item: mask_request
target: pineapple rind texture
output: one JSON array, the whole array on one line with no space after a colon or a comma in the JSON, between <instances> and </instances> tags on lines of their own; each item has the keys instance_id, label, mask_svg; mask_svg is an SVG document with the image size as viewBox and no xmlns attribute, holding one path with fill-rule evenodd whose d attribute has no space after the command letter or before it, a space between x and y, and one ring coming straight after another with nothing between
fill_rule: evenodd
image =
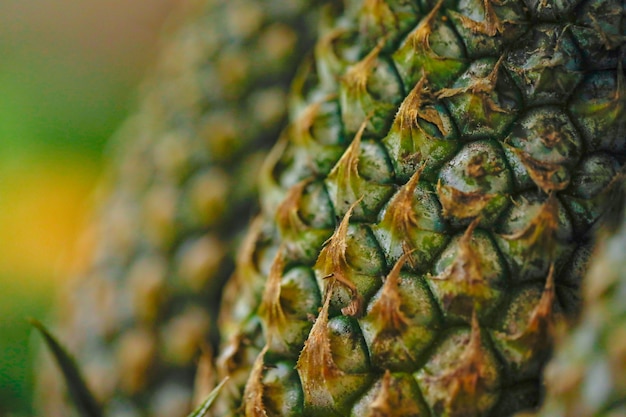
<instances>
[{"instance_id":1,"label":"pineapple rind texture","mask_svg":"<svg viewBox=\"0 0 626 417\"><path fill-rule=\"evenodd\" d=\"M625 12L622 0L539 1L443 0L437 1L345 1L343 13L325 15L313 61L305 63L293 85L289 110L290 122L264 165L260 188L262 215L254 221L238 260L237 271L226 287L220 320L224 345L218 363L219 377L232 376L212 411L214 416L443 416L448 417L509 416L538 406L542 393L541 372L551 352L555 328L576 316L579 306L578 289L591 253L592 238L612 201L626 158ZM292 288L308 288L314 279L317 287L307 294Z\"/></svg>"},{"instance_id":2,"label":"pineapple rind texture","mask_svg":"<svg viewBox=\"0 0 626 417\"><path fill-rule=\"evenodd\" d=\"M623 301L626 290L626 270L624 266L624 249L626 245L626 218L622 212L614 230L607 229L601 234L595 256L588 273L583 282L584 303L580 319L575 326L557 340L554 357L546 367L545 375L547 390L545 403L535 417L613 417L626 415L626 307Z\"/></svg>"},{"instance_id":3,"label":"pineapple rind texture","mask_svg":"<svg viewBox=\"0 0 626 417\"><path fill-rule=\"evenodd\" d=\"M185 416L190 412L198 357L217 345L217 314L220 288L232 272L236 246L247 220L256 212L255 178L264 154L285 121L287 88L303 55L312 47L315 13L311 11L314 2L294 0L280 1L206 1L166 42L156 71L143 87L139 110L117 135L115 153L107 179L107 197L96 228L96 252L89 271L77 283L61 306L60 336L75 354L91 389L105 406L106 416ZM42 416L73 416L55 368L38 375Z\"/></svg>"}]
</instances>

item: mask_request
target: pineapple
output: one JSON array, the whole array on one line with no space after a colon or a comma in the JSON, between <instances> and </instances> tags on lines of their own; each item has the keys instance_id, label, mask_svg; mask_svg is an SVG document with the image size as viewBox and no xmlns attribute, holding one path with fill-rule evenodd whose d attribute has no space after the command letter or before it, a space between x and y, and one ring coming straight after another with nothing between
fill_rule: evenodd
<instances>
[{"instance_id":1,"label":"pineapple","mask_svg":"<svg viewBox=\"0 0 626 417\"><path fill-rule=\"evenodd\" d=\"M261 216L254 220L239 252L236 273L226 287L219 320L223 343L217 367L221 377L230 377L212 410L213 416L507 416L538 406L541 396L541 372L549 356L555 327L578 314L579 284L592 250L591 238L618 190L626 154L625 12L623 0L414 0L347 0L341 12L325 14L313 60L305 64L295 80L289 103L290 123L267 158L260 179Z\"/></svg>"},{"instance_id":2,"label":"pineapple","mask_svg":"<svg viewBox=\"0 0 626 417\"><path fill-rule=\"evenodd\" d=\"M236 0L207 2L167 42L157 71L144 88L140 109L117 136L118 150L109 176L110 190L96 232L96 252L89 271L77 281L62 306L61 338L75 354L91 389L104 405L106 416L185 416L190 411L197 360L202 350L209 352L218 339L216 321L220 288L232 271L235 243L249 217L255 213L254 179L264 153L284 122L287 86L303 53L310 49L315 14L307 11L311 6L305 1L264 1ZM53 368L38 379L43 416L70 416L57 370Z\"/></svg>"},{"instance_id":3,"label":"pineapple","mask_svg":"<svg viewBox=\"0 0 626 417\"><path fill-rule=\"evenodd\" d=\"M626 268L624 264L624 249L626 245L626 217L622 214L617 229L600 241L597 256L583 282L584 306L580 321L563 339L559 339L556 348L555 356L547 366L546 371L547 396L543 407L536 417L617 417L626 415L626 307L623 300L626 289Z\"/></svg>"}]
</instances>

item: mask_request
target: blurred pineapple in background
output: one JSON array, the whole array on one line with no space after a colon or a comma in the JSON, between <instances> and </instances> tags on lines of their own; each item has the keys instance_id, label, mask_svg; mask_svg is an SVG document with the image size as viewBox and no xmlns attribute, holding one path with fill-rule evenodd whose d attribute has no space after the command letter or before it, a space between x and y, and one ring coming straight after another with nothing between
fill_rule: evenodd
<instances>
[{"instance_id":1,"label":"blurred pineapple in background","mask_svg":"<svg viewBox=\"0 0 626 417\"><path fill-rule=\"evenodd\" d=\"M85 258L84 253L75 250L77 237L90 206L89 200L100 169L104 144L131 106L134 87L153 58L162 26L174 8L180 8L180 0L146 0L131 2L120 0L87 3L76 0L47 0L32 2L5 0L0 3L0 147L0 296L0 416L31 416L30 344L28 339L31 329L25 319L30 316L43 317L58 286Z\"/></svg>"},{"instance_id":2,"label":"blurred pineapple in background","mask_svg":"<svg viewBox=\"0 0 626 417\"><path fill-rule=\"evenodd\" d=\"M190 413L198 357L217 345L217 317L219 289L233 271L237 241L250 218L256 213L255 184L265 150L271 146L285 121L286 92L303 54L310 50L316 13L307 12L313 1L299 0L254 0L198 1L188 20L165 41L156 67L144 85L138 110L125 124L114 142L106 179L111 188L104 193L94 229L94 249L86 266L59 305L56 332L75 357L106 416L181 416ZM58 371L48 356L37 369L37 397L46 416L72 416ZM205 387L211 385L210 378L204 378Z\"/></svg>"}]
</instances>

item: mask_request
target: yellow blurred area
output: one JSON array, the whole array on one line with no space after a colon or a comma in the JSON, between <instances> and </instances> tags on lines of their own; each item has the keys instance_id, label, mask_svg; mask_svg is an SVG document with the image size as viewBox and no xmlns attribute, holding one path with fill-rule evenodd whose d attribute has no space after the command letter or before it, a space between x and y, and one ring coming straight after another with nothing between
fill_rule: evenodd
<instances>
[{"instance_id":1,"label":"yellow blurred area","mask_svg":"<svg viewBox=\"0 0 626 417\"><path fill-rule=\"evenodd\" d=\"M0 199L3 203L0 213L0 227L3 237L0 241L0 274L5 275L38 277L42 279L65 278L88 259L88 251L85 246L81 247L76 243L88 219L91 205L89 201L98 172L97 167L83 163L77 158L46 158L8 169L0 169L0 178L10 178L0 188Z\"/></svg>"}]
</instances>

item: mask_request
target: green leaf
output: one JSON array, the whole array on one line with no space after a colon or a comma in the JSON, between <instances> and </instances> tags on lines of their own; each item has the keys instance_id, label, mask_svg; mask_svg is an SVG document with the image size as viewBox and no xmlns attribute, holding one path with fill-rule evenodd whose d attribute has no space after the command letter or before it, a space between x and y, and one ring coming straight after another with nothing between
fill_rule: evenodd
<instances>
[{"instance_id":1,"label":"green leaf","mask_svg":"<svg viewBox=\"0 0 626 417\"><path fill-rule=\"evenodd\" d=\"M34 319L29 319L30 323L41 333L47 346L52 353L65 378L69 392L76 407L81 417L104 417L95 399L89 390L75 362L60 343L56 339L45 327L42 323Z\"/></svg>"},{"instance_id":2,"label":"green leaf","mask_svg":"<svg viewBox=\"0 0 626 417\"><path fill-rule=\"evenodd\" d=\"M206 398L188 417L203 417L209 409L219 394L220 391L229 378L227 376L218 386L214 388L211 392Z\"/></svg>"}]
</instances>

